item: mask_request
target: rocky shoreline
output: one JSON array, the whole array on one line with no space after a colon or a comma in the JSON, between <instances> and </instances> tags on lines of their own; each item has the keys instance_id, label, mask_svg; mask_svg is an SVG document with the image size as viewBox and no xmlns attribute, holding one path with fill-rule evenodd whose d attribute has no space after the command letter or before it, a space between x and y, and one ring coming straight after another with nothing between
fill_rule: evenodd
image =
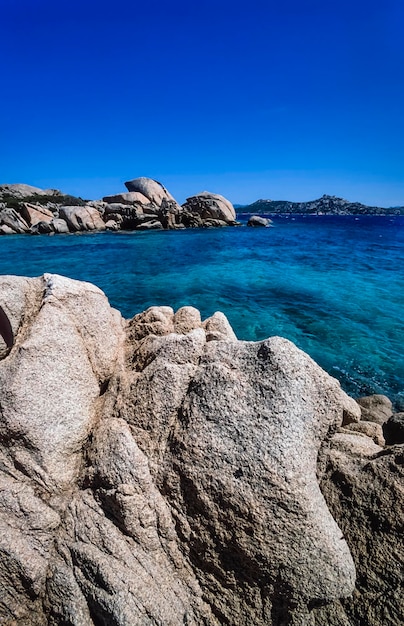
<instances>
[{"instance_id":1,"label":"rocky shoreline","mask_svg":"<svg viewBox=\"0 0 404 626\"><path fill-rule=\"evenodd\" d=\"M0 235L17 234L63 234L87 231L177 230L188 228L210 228L228 226L239 226L234 205L223 196L205 191L187 199L181 206L162 184L149 178L141 177L125 183L128 191L106 196L99 200L85 200L50 189L45 190L25 184L0 185ZM248 206L238 207L241 216L248 216L248 227L269 227L272 221L261 214L278 215L404 215L404 207L386 209L349 202L343 199L325 195L316 201L296 203L285 201L260 200Z\"/></svg>"},{"instance_id":2,"label":"rocky shoreline","mask_svg":"<svg viewBox=\"0 0 404 626\"><path fill-rule=\"evenodd\" d=\"M393 414L390 401L382 395L353 400L341 390L339 383L290 342L277 336L258 343L239 341L221 312L204 321L195 308L154 307L126 321L110 306L104 294L93 285L49 274L36 278L0 276L0 330L6 342L0 344L0 484L0 622L7 625L96 626L100 624L176 626L180 624L214 626L400 626L404 621L403 579L404 467L403 414Z\"/></svg>"},{"instance_id":3,"label":"rocky shoreline","mask_svg":"<svg viewBox=\"0 0 404 626\"><path fill-rule=\"evenodd\" d=\"M59 190L45 190L22 184L0 186L0 234L44 234L67 233L85 231L153 230L232 226L238 225L233 205L221 195L206 192L190 197L181 207L161 183L148 178L141 177L124 183L129 191L104 197L102 200L88 201L62 194Z\"/></svg>"}]
</instances>

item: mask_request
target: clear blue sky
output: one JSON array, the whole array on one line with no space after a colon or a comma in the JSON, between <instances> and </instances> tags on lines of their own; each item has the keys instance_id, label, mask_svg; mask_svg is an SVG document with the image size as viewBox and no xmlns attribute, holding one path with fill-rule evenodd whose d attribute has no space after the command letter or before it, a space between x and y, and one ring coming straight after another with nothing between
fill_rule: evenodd
<instances>
[{"instance_id":1,"label":"clear blue sky","mask_svg":"<svg viewBox=\"0 0 404 626\"><path fill-rule=\"evenodd\" d=\"M92 198L123 190L124 180L145 175L162 181L179 201L204 189L225 195L234 203L248 203L260 198L308 200L327 193L372 204L404 206L404 4L402 0L273 0L241 2L222 0L179 1L77 0L0 0L1 35L0 40L1 87L0 108L0 183L23 182Z\"/></svg>"}]
</instances>

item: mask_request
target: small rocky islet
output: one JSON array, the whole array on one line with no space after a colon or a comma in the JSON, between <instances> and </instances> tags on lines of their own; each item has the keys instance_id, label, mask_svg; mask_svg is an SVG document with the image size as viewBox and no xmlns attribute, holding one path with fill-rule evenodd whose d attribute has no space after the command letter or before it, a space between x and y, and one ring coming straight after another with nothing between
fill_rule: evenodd
<instances>
[{"instance_id":1,"label":"small rocky islet","mask_svg":"<svg viewBox=\"0 0 404 626\"><path fill-rule=\"evenodd\" d=\"M342 391L340 384L290 341L276 336L256 343L238 340L225 316L220 311L203 321L197 308L152 307L128 320L111 307L104 293L94 285L47 273L40 277L0 276L0 404L0 622L8 626L90 626L107 625L180 626L400 626L404 623L403 572L404 536L404 414L395 413L387 397L376 395L355 400Z\"/></svg>"}]
</instances>

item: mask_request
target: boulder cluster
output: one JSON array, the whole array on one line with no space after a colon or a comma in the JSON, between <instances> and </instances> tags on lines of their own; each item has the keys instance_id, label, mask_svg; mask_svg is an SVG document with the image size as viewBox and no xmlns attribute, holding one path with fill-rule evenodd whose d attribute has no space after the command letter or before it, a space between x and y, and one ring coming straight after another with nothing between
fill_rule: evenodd
<instances>
[{"instance_id":1,"label":"boulder cluster","mask_svg":"<svg viewBox=\"0 0 404 626\"><path fill-rule=\"evenodd\" d=\"M65 233L83 231L153 230L190 228L195 227L217 227L237 224L235 211L233 205L221 195L206 192L190 197L181 207L162 184L152 179L142 177L124 183L129 192L106 196L102 200L88 201L64 195L59 190L45 190L21 184L0 186L0 234L28 233L35 234Z\"/></svg>"},{"instance_id":2,"label":"boulder cluster","mask_svg":"<svg viewBox=\"0 0 404 626\"><path fill-rule=\"evenodd\" d=\"M225 316L218 312L204 322L196 308L153 307L125 321L96 286L49 274L38 278L0 276L0 363L0 623L11 626L96 626L100 625L187 626L398 626L404 623L403 577L404 451L400 417L383 395L353 400L341 390L339 383L288 340L276 336L261 342L238 341Z\"/></svg>"}]
</instances>

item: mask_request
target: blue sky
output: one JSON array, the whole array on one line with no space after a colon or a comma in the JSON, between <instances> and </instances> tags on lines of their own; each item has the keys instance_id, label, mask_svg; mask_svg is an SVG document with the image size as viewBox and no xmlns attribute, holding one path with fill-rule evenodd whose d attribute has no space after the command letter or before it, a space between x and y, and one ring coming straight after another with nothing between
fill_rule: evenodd
<instances>
[{"instance_id":1,"label":"blue sky","mask_svg":"<svg viewBox=\"0 0 404 626\"><path fill-rule=\"evenodd\" d=\"M404 206L404 48L402 41L404 10L403 0L303 0L231 2L226 0L164 1L22 0L0 0L1 37L0 42L1 86L0 109L0 183L24 182L42 187L54 187L89 199L124 190L124 180L145 175L161 181L179 201L204 189L222 194L235 203L248 203L260 198L308 200L327 193L371 204Z\"/></svg>"}]
</instances>

